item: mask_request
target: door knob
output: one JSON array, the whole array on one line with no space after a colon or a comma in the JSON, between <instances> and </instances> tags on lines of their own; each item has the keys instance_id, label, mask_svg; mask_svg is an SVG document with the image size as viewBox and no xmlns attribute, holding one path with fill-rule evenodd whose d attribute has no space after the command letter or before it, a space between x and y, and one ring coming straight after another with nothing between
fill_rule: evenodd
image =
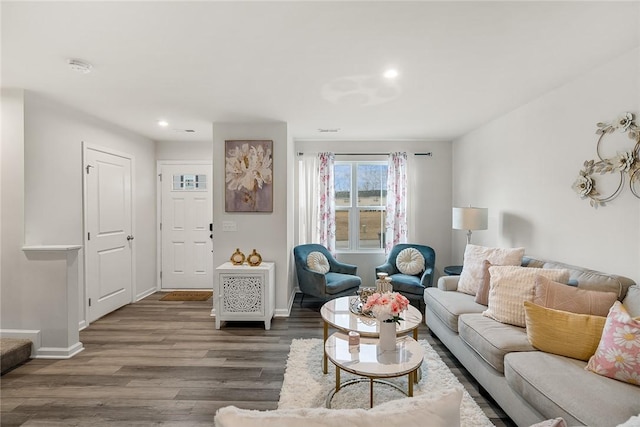
<instances>
[{"instance_id":1,"label":"door knob","mask_svg":"<svg viewBox=\"0 0 640 427\"><path fill-rule=\"evenodd\" d=\"M134 239L134 237L132 235L128 235L127 238L128 241L130 241Z\"/></svg>"}]
</instances>

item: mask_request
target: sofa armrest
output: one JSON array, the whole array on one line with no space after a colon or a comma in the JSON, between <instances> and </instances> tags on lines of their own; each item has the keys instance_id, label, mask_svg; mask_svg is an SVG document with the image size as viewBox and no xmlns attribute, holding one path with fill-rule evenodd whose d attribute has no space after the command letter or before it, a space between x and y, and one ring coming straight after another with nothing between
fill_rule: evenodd
<instances>
[{"instance_id":1,"label":"sofa armrest","mask_svg":"<svg viewBox=\"0 0 640 427\"><path fill-rule=\"evenodd\" d=\"M441 276L438 280L437 287L442 290L447 291L456 291L457 289L458 283L460 276Z\"/></svg>"}]
</instances>

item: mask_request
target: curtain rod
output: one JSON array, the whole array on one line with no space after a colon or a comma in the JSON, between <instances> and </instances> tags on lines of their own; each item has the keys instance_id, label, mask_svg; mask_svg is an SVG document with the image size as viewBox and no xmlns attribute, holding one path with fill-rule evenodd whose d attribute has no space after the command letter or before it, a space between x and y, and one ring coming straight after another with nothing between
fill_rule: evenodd
<instances>
[{"instance_id":1,"label":"curtain rod","mask_svg":"<svg viewBox=\"0 0 640 427\"><path fill-rule=\"evenodd\" d=\"M337 156L365 156L382 155L387 156L392 153L385 153L333 153ZM432 152L428 152L424 153L413 153L413 155L418 156L427 156L431 157L432 156ZM303 151L296 154L299 156L304 155Z\"/></svg>"}]
</instances>

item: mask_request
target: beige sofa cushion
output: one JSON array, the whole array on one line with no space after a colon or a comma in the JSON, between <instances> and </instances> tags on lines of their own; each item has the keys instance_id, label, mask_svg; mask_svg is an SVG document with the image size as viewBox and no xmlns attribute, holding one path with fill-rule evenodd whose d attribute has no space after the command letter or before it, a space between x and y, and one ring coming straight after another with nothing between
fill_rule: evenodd
<instances>
[{"instance_id":1,"label":"beige sofa cushion","mask_svg":"<svg viewBox=\"0 0 640 427\"><path fill-rule=\"evenodd\" d=\"M490 287L488 303L488 308L482 314L500 322L525 327L524 301L532 301L534 296L535 278L541 275L557 282L567 283L569 276L569 272L564 270L509 266L493 266L489 268L490 274Z\"/></svg>"},{"instance_id":2,"label":"beige sofa cushion","mask_svg":"<svg viewBox=\"0 0 640 427\"><path fill-rule=\"evenodd\" d=\"M482 280L483 272L483 263L486 259L493 265L507 265L520 266L524 252L524 248L494 248L468 244L465 249L463 267L458 285L458 291L470 294L475 296Z\"/></svg>"},{"instance_id":3,"label":"beige sofa cushion","mask_svg":"<svg viewBox=\"0 0 640 427\"><path fill-rule=\"evenodd\" d=\"M538 351L536 352L514 352L505 356L505 376L509 385L516 393L525 396L530 405L546 418L563 417L569 426L582 425L605 427L613 427L624 422L632 416L638 414L640 398L640 387L607 378L585 370L586 362Z\"/></svg>"},{"instance_id":4,"label":"beige sofa cushion","mask_svg":"<svg viewBox=\"0 0 640 427\"><path fill-rule=\"evenodd\" d=\"M632 279L625 277L592 270L577 266L556 261L524 256L522 266L550 269L567 269L570 273L570 278L567 283L574 285L581 289L594 290L605 292L615 292L618 296L618 300L622 301L626 295L627 289L636 283Z\"/></svg>"},{"instance_id":5,"label":"beige sofa cushion","mask_svg":"<svg viewBox=\"0 0 640 427\"><path fill-rule=\"evenodd\" d=\"M525 329L511 325L501 323L486 317L478 313L473 314L464 314L459 317L459 323L458 328L460 338L466 343L483 359L495 369L501 373L504 371L504 359L505 355L511 352L528 351L533 351L536 349L529 343Z\"/></svg>"},{"instance_id":6,"label":"beige sofa cushion","mask_svg":"<svg viewBox=\"0 0 640 427\"><path fill-rule=\"evenodd\" d=\"M462 399L462 391L459 387L445 392L439 398L417 397L392 401L381 404L369 410L359 409L338 409L316 408L286 409L267 411L248 410L230 406L219 409L214 419L214 427L334 427L407 426L442 427L460 426L460 407Z\"/></svg>"},{"instance_id":7,"label":"beige sofa cushion","mask_svg":"<svg viewBox=\"0 0 640 427\"><path fill-rule=\"evenodd\" d=\"M425 303L432 311L448 328L457 333L458 331L458 318L461 314L468 313L481 313L486 307L475 302L474 296L454 291L446 291L436 288L430 287L425 289ZM430 319L426 317L425 321L428 326Z\"/></svg>"}]
</instances>

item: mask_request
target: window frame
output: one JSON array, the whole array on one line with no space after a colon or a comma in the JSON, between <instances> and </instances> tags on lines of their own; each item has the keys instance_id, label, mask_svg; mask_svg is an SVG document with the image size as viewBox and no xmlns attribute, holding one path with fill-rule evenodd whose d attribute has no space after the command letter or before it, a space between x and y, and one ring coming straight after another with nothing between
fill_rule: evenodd
<instances>
[{"instance_id":1,"label":"window frame","mask_svg":"<svg viewBox=\"0 0 640 427\"><path fill-rule=\"evenodd\" d=\"M364 206L359 205L358 198L358 165L382 165L388 168L388 161L374 160L341 160L334 163L334 168L339 165L350 165L351 171L350 206L339 206L336 202L335 207L336 214L344 211L348 212L348 222L349 226L348 241L348 247L344 248L338 247L338 241L336 241L336 251L339 253L384 253L384 245L381 241L380 247L372 248L362 247L360 241L360 211L380 211L386 214L386 204L375 206L368 205ZM381 226L381 233L385 233L384 226L384 222ZM334 191L334 201L338 201L335 195L338 191ZM386 188L381 191L387 192Z\"/></svg>"}]
</instances>

